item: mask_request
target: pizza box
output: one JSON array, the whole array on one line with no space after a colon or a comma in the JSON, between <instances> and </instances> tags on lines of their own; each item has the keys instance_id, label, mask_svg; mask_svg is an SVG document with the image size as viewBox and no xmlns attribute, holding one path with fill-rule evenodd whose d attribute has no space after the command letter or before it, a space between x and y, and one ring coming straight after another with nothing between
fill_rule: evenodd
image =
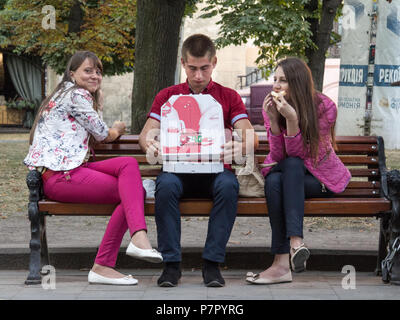
<instances>
[{"instance_id":1,"label":"pizza box","mask_svg":"<svg viewBox=\"0 0 400 320\"><path fill-rule=\"evenodd\" d=\"M222 107L211 95L205 94L192 94L188 95L173 95L161 108L161 124L160 141L162 152L163 170L168 172L185 173L214 173L223 171L223 164L220 160L221 147L225 144L225 138L224 123Z\"/></svg>"}]
</instances>

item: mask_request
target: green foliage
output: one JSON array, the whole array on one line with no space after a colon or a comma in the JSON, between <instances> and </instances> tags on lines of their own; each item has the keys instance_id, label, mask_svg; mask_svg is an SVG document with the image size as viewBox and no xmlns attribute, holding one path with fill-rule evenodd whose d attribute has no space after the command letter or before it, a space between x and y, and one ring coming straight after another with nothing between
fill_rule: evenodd
<instances>
[{"instance_id":1,"label":"green foliage","mask_svg":"<svg viewBox=\"0 0 400 320\"><path fill-rule=\"evenodd\" d=\"M267 76L270 73L277 59L281 57L293 55L301 57L307 61L305 54L307 48L316 48L312 40L312 32L310 29L310 23L306 20L310 18L315 18L319 19L321 10L314 12L306 11L305 6L310 0L285 1L281 0L206 0L208 6L203 9L204 13L201 17L206 18L220 15L221 19L217 23L220 27L219 37L216 41L218 47L224 47L230 45L240 45L245 43L251 41L259 48L259 55L256 61L258 65L264 69Z\"/></svg>"},{"instance_id":2,"label":"green foliage","mask_svg":"<svg viewBox=\"0 0 400 320\"><path fill-rule=\"evenodd\" d=\"M8 0L4 10L0 12L0 47L12 47L17 54L28 54L40 56L44 62L60 74L63 72L70 56L78 50L90 50L97 54L103 63L105 75L112 75L132 71L134 63L134 41L136 17L136 1L132 0L67 0L63 1L55 0L38 0L34 1L16 0ZM68 32L68 27L71 21L71 9L76 1L79 1L83 14L83 19L80 23L80 32ZM47 13L42 13L42 8L47 5L55 7L56 21L56 29L44 29L41 22L46 19Z\"/></svg>"},{"instance_id":3,"label":"green foliage","mask_svg":"<svg viewBox=\"0 0 400 320\"><path fill-rule=\"evenodd\" d=\"M23 109L30 110L34 110L36 105L34 103L27 100L21 99L13 99L5 103L8 109L9 108L21 110Z\"/></svg>"},{"instance_id":4,"label":"green foliage","mask_svg":"<svg viewBox=\"0 0 400 320\"><path fill-rule=\"evenodd\" d=\"M0 0L0 10L3 10L6 4L7 0Z\"/></svg>"},{"instance_id":5,"label":"green foliage","mask_svg":"<svg viewBox=\"0 0 400 320\"><path fill-rule=\"evenodd\" d=\"M184 17L192 17L193 15L197 10L197 4L203 1L204 0L186 0L186 5L184 15Z\"/></svg>"}]
</instances>

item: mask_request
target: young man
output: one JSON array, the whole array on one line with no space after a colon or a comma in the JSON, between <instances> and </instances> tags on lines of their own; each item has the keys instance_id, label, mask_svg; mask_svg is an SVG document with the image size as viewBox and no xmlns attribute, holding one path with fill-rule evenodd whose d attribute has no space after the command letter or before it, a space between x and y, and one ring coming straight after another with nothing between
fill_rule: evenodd
<instances>
[{"instance_id":1,"label":"young man","mask_svg":"<svg viewBox=\"0 0 400 320\"><path fill-rule=\"evenodd\" d=\"M219 270L219 263L224 262L226 245L229 239L236 216L239 186L236 178L230 167L225 165L224 171L217 174L177 174L166 172L161 173L156 179L155 208L158 242L158 248L162 254L165 265L162 275L158 280L158 285L162 287L169 287L176 286L181 276L180 264L181 260L181 249L180 245L181 225L179 206L179 200L183 197L209 197L213 199L213 207L210 213L206 243L202 256L204 260L203 271L203 278L206 286L215 287L224 286L225 282ZM183 44L181 62L187 76L187 82L166 88L160 91L155 98L146 123L140 135L139 142L143 150L157 156L160 147L159 142L151 138L148 133L153 129L160 129L161 107L172 95L187 94L209 94L221 104L223 111L225 129L241 129L243 140L246 135L245 130L252 130L251 134L255 136L252 126L248 119L246 109L238 93L232 90L212 81L211 76L217 62L215 46L209 37L201 34L195 34L186 39ZM224 145L221 160L226 160L234 155L246 153L245 142L230 141ZM256 136L254 142L255 148L258 143Z\"/></svg>"}]
</instances>

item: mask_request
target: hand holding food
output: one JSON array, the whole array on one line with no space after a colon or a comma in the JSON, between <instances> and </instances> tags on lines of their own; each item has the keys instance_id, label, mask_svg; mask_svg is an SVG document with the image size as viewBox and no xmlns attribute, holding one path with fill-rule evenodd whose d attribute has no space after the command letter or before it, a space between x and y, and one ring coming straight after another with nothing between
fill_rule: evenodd
<instances>
[{"instance_id":1,"label":"hand holding food","mask_svg":"<svg viewBox=\"0 0 400 320\"><path fill-rule=\"evenodd\" d=\"M125 132L126 126L124 122L120 121L115 121L113 125L112 124L112 128L116 129L118 131L119 135L123 135Z\"/></svg>"},{"instance_id":2,"label":"hand holding food","mask_svg":"<svg viewBox=\"0 0 400 320\"><path fill-rule=\"evenodd\" d=\"M278 121L279 117L279 113L274 102L272 98L271 94L272 93L268 94L264 100L263 104L263 108L271 122L276 121Z\"/></svg>"},{"instance_id":3,"label":"hand holding food","mask_svg":"<svg viewBox=\"0 0 400 320\"><path fill-rule=\"evenodd\" d=\"M272 100L275 102L277 111L285 118L290 121L294 121L298 119L297 114L294 108L285 100L284 95L286 95L286 91L282 91L278 92L273 91L271 92Z\"/></svg>"}]
</instances>

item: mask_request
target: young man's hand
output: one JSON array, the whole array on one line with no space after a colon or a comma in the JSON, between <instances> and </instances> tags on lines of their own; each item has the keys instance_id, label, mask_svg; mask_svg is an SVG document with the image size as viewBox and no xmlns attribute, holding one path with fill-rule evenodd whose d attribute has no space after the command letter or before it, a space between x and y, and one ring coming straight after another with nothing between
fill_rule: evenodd
<instances>
[{"instance_id":1,"label":"young man's hand","mask_svg":"<svg viewBox=\"0 0 400 320\"><path fill-rule=\"evenodd\" d=\"M147 154L154 155L154 157L158 157L161 152L160 142L154 139L150 139L152 140L147 140L146 143L147 150L146 151Z\"/></svg>"},{"instance_id":2,"label":"young man's hand","mask_svg":"<svg viewBox=\"0 0 400 320\"><path fill-rule=\"evenodd\" d=\"M233 162L240 163L243 159L243 143L238 141L230 141L222 146L223 149L220 155L220 161L228 164L232 164Z\"/></svg>"}]
</instances>

